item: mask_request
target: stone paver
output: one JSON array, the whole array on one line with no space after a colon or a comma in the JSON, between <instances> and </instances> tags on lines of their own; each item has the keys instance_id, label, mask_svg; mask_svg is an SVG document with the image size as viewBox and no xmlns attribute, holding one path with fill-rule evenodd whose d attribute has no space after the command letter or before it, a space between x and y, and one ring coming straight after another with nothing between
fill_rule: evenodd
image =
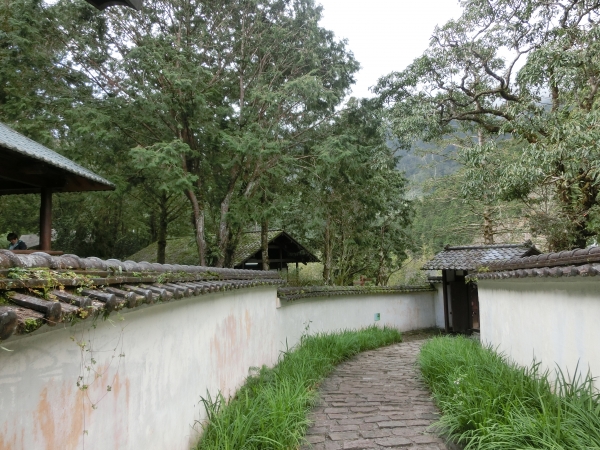
<instances>
[{"instance_id":1,"label":"stone paver","mask_svg":"<svg viewBox=\"0 0 600 450\"><path fill-rule=\"evenodd\" d=\"M363 353L339 366L320 388L321 402L312 412L313 426L306 432L309 443L302 450L390 449L425 450L451 450L455 447L447 447L443 439L426 430L438 417L438 410L430 398L429 392L419 376L416 366L416 358L425 336L416 336L412 340L384 348Z\"/></svg>"}]
</instances>

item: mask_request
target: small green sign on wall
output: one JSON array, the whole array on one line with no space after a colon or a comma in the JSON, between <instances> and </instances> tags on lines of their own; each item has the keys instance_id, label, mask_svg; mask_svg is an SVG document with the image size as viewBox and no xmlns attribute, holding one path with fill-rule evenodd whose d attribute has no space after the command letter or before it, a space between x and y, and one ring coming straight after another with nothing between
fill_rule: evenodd
<instances>
[{"instance_id":1,"label":"small green sign on wall","mask_svg":"<svg viewBox=\"0 0 600 450\"><path fill-rule=\"evenodd\" d=\"M374 321L379 321L380 319L380 313L375 313L374 316Z\"/></svg>"}]
</instances>

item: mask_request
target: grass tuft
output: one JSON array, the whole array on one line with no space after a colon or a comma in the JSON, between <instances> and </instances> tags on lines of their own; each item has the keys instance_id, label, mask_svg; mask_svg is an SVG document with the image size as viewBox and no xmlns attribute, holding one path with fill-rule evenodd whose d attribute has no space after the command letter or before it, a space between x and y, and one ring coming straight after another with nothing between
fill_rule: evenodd
<instances>
[{"instance_id":1,"label":"grass tuft","mask_svg":"<svg viewBox=\"0 0 600 450\"><path fill-rule=\"evenodd\" d=\"M282 353L278 364L272 368L262 367L257 375L249 377L244 385L228 403L221 395L214 399L208 396L202 400L209 418L203 426L203 434L197 446L197 450L246 450L287 449L296 448L304 442L305 431L310 424L308 416L318 394L317 389L319 382L331 372L337 364L361 352L402 341L398 330L386 327L382 329L373 326L359 331L342 331L335 333L303 336L297 347Z\"/></svg>"},{"instance_id":2,"label":"grass tuft","mask_svg":"<svg viewBox=\"0 0 600 450\"><path fill-rule=\"evenodd\" d=\"M548 449L581 450L600 449L600 394L594 388L593 379L589 373L584 377L577 371L571 378L559 371L555 382L550 381L549 372L541 370L539 363L535 362L529 367L520 367L489 347L483 347L476 341L462 337L440 337L431 340L424 345L419 356L419 363L423 376L431 389L434 397L443 414L438 424L441 430L469 449L489 450L504 449Z\"/></svg>"}]
</instances>

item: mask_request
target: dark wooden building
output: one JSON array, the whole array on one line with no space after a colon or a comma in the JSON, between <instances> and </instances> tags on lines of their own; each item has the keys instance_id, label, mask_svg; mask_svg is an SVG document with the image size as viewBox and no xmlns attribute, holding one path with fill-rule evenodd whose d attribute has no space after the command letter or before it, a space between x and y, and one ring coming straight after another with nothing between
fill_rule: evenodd
<instances>
[{"instance_id":1,"label":"dark wooden building","mask_svg":"<svg viewBox=\"0 0 600 450\"><path fill-rule=\"evenodd\" d=\"M52 207L52 193L113 190L115 186L107 180L48 148L22 135L6 125L0 122L0 195L21 194L41 194L40 223L40 250L51 251Z\"/></svg>"},{"instance_id":2,"label":"dark wooden building","mask_svg":"<svg viewBox=\"0 0 600 450\"><path fill-rule=\"evenodd\" d=\"M473 273L491 263L500 262L522 257L540 254L530 241L520 244L475 245L471 246L447 246L423 267L424 270L442 270L441 285L444 303L444 318L446 331L458 333L469 333L473 331L479 331L479 306L477 286L475 282L466 282L465 278L469 273Z\"/></svg>"},{"instance_id":3,"label":"dark wooden building","mask_svg":"<svg viewBox=\"0 0 600 450\"><path fill-rule=\"evenodd\" d=\"M268 233L268 248L269 270L280 270L287 267L287 263L295 263L297 268L298 263L320 262L318 258L283 230L270 230ZM262 270L262 265L261 231L245 232L241 242L238 246L233 259L235 269L247 269Z\"/></svg>"}]
</instances>

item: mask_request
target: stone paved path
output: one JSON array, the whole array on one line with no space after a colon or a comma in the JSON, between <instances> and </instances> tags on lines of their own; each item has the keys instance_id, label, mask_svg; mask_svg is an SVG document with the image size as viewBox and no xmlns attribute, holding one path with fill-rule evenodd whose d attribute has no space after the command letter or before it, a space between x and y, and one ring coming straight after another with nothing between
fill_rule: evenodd
<instances>
[{"instance_id":1,"label":"stone paved path","mask_svg":"<svg viewBox=\"0 0 600 450\"><path fill-rule=\"evenodd\" d=\"M422 337L415 336L415 340L360 354L352 360L339 365L330 377L320 387L321 404L313 410L312 417L314 424L307 432L307 439L311 444L303 449L323 450L354 449L388 449L443 450L448 449L442 439L425 431L437 418L438 410L430 399L429 391L420 379L415 363L420 346L425 342Z\"/></svg>"}]
</instances>

